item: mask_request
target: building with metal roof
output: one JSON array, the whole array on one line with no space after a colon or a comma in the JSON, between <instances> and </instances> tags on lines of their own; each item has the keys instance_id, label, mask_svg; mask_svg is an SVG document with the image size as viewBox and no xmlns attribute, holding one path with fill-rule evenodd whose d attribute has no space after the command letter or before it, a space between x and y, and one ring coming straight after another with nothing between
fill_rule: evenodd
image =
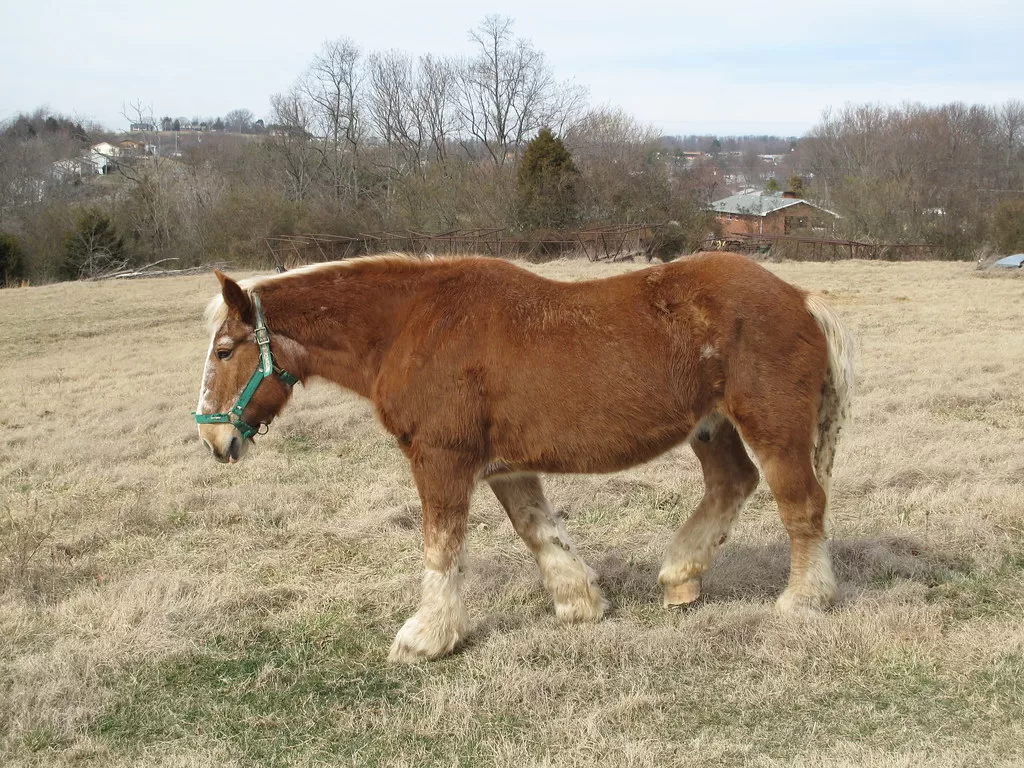
<instances>
[{"instance_id":1,"label":"building with metal roof","mask_svg":"<svg viewBox=\"0 0 1024 768\"><path fill-rule=\"evenodd\" d=\"M711 203L710 210L716 214L725 234L786 234L801 230L832 231L837 214L798 197L791 193L759 193L733 195Z\"/></svg>"}]
</instances>

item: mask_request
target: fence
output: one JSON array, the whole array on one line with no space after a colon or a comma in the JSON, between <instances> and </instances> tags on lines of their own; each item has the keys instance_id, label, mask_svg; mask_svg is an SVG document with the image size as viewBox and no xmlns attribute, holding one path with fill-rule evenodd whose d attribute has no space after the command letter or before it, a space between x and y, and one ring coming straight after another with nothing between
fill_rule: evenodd
<instances>
[{"instance_id":1,"label":"fence","mask_svg":"<svg viewBox=\"0 0 1024 768\"><path fill-rule=\"evenodd\" d=\"M643 258L649 261L664 243L665 224L645 224L621 226L601 226L554 232L516 233L504 228L457 229L442 233L425 233L413 231L363 233L353 236L307 233L264 238L275 265L285 267L392 251L443 255L478 254L496 257L541 260L570 255L584 257L591 261L619 261ZM730 250L744 252L769 252L780 258L809 261L823 261L853 259L905 261L938 259L938 246L915 243L877 243L762 234L758 235L731 235L726 238L707 238L703 250Z\"/></svg>"},{"instance_id":2,"label":"fence","mask_svg":"<svg viewBox=\"0 0 1024 768\"><path fill-rule=\"evenodd\" d=\"M783 235L752 234L748 235L731 235L727 238L708 238L704 244L705 250L731 250L745 252L759 251L766 252L770 250L775 257L805 261L824 261L854 259L902 261L931 260L939 257L938 247L931 244L909 243L867 243L855 241L811 238Z\"/></svg>"},{"instance_id":3,"label":"fence","mask_svg":"<svg viewBox=\"0 0 1024 768\"><path fill-rule=\"evenodd\" d=\"M264 238L275 264L285 267L322 261L339 260L369 254L397 251L419 254L475 254L531 260L547 259L570 254L587 258L591 261L614 261L631 260L640 257L650 260L662 242L663 224L600 226L575 230L525 233L516 233L504 228L459 229L441 233L424 233L412 231L362 233L355 236L308 233Z\"/></svg>"}]
</instances>

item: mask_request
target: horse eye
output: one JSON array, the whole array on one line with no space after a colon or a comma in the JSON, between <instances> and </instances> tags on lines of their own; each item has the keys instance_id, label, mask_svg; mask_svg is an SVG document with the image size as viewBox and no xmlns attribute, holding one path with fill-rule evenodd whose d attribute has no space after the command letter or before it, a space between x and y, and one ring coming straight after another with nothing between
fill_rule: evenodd
<instances>
[{"instance_id":1,"label":"horse eye","mask_svg":"<svg viewBox=\"0 0 1024 768\"><path fill-rule=\"evenodd\" d=\"M232 350L228 349L222 349L217 351L217 355L218 359L222 360L226 360L230 358L232 354Z\"/></svg>"}]
</instances>

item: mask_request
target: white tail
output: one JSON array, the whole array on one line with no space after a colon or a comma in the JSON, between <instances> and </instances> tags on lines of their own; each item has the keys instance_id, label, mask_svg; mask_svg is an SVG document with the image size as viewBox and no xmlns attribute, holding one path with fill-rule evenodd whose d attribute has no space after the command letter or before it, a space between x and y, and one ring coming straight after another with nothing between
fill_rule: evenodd
<instances>
[{"instance_id":1,"label":"white tail","mask_svg":"<svg viewBox=\"0 0 1024 768\"><path fill-rule=\"evenodd\" d=\"M833 463L840 433L850 415L854 382L854 362L855 348L853 338L834 311L821 296L809 294L804 305L820 327L825 337L828 355L828 365L823 385L818 418L818 432L812 460L816 476L826 495L826 530L830 529L828 510Z\"/></svg>"}]
</instances>

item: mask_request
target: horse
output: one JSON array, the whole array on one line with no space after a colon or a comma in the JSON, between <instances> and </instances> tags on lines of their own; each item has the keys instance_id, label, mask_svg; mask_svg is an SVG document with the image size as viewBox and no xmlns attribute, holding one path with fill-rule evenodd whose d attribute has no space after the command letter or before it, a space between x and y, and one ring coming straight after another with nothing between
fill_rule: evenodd
<instances>
[{"instance_id":1,"label":"horse","mask_svg":"<svg viewBox=\"0 0 1024 768\"><path fill-rule=\"evenodd\" d=\"M467 635L469 622L460 591L470 495L479 481L487 482L536 561L559 620L599 621L607 607L595 573L580 556L544 494L539 473L612 473L647 461L682 443L689 443L702 466L704 496L672 538L658 576L665 607L686 606L700 599L702 578L761 477L745 447L758 459L790 539L790 576L775 605L783 611L824 610L839 594L828 551L827 502L837 440L849 415L854 373L853 340L827 302L784 281L743 255L714 252L603 279L559 283L506 261L483 257L423 259L398 253L318 264L238 283L216 270L221 289L206 309L211 336L196 414L201 439L219 462L236 463L287 403L296 385L318 376L367 398L409 462L421 502L424 563L420 606L398 631L388 655L392 662L412 662L449 655Z\"/></svg>"}]
</instances>

